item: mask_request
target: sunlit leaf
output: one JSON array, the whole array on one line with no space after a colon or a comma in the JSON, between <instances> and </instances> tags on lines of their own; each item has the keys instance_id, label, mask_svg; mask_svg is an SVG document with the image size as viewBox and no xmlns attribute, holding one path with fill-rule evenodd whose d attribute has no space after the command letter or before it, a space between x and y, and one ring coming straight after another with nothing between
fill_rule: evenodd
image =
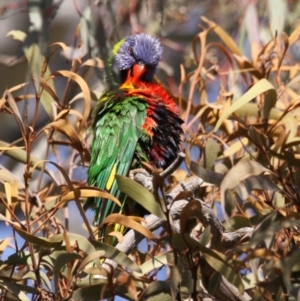
<instances>
[{"instance_id":1,"label":"sunlit leaf","mask_svg":"<svg viewBox=\"0 0 300 301\"><path fill-rule=\"evenodd\" d=\"M71 79L77 83L80 87L83 93L85 106L84 107L83 118L80 123L80 128L81 128L86 125L87 120L89 116L91 108L91 96L89 88L86 82L82 77L75 73L67 70L61 70L53 73L47 80L51 79L58 76L62 76Z\"/></svg>"},{"instance_id":2,"label":"sunlit leaf","mask_svg":"<svg viewBox=\"0 0 300 301\"><path fill-rule=\"evenodd\" d=\"M81 66L87 66L92 67L103 68L104 66L103 62L100 58L96 57L97 58L89 59L82 64Z\"/></svg>"},{"instance_id":3,"label":"sunlit leaf","mask_svg":"<svg viewBox=\"0 0 300 301\"><path fill-rule=\"evenodd\" d=\"M69 192L68 192L62 196L61 200L62 202L66 202L76 198L84 198L95 197L99 197L112 200L113 201L119 206L121 207L121 204L119 200L112 195L105 191L99 189L95 187L88 187L90 188L84 187L79 187Z\"/></svg>"},{"instance_id":4,"label":"sunlit leaf","mask_svg":"<svg viewBox=\"0 0 300 301\"><path fill-rule=\"evenodd\" d=\"M99 250L101 251L96 251L93 253L84 258L84 260L83 260L78 268L78 271L81 271L87 264L96 259L97 259L101 258L105 256L105 251Z\"/></svg>"},{"instance_id":5,"label":"sunlit leaf","mask_svg":"<svg viewBox=\"0 0 300 301\"><path fill-rule=\"evenodd\" d=\"M231 36L218 25L214 22L208 19L204 16L201 16L201 19L206 23L211 26L214 31L225 44L229 49L232 52L241 56L242 54L236 43L234 41Z\"/></svg>"},{"instance_id":6,"label":"sunlit leaf","mask_svg":"<svg viewBox=\"0 0 300 301\"><path fill-rule=\"evenodd\" d=\"M139 223L136 222L132 219L126 216L121 214L115 213L116 214L111 214L105 218L101 225L113 223L111 224L120 224L126 227L126 228L130 228L133 229L142 234L147 238L150 239L156 239L156 237L151 231L144 227Z\"/></svg>"},{"instance_id":7,"label":"sunlit leaf","mask_svg":"<svg viewBox=\"0 0 300 301\"><path fill-rule=\"evenodd\" d=\"M84 252L88 255L93 253L96 251L93 245L85 237L75 233L69 233L68 231L68 237L71 245L78 245L78 248ZM63 234L58 234L51 236L49 239L50 242L55 243L60 242L64 239ZM65 245L65 242L63 242L62 245Z\"/></svg>"},{"instance_id":8,"label":"sunlit leaf","mask_svg":"<svg viewBox=\"0 0 300 301\"><path fill-rule=\"evenodd\" d=\"M223 113L219 119L214 129L214 132L218 132L217 131L225 120L233 113L238 109L242 107L245 104L249 102L259 95L267 91L271 90L274 95L271 99L276 98L276 91L274 87L269 81L265 79L262 79L259 81L251 88L239 99L234 102L232 106Z\"/></svg>"},{"instance_id":9,"label":"sunlit leaf","mask_svg":"<svg viewBox=\"0 0 300 301\"><path fill-rule=\"evenodd\" d=\"M285 21L287 13L287 5L286 1L282 0L268 0L267 3L270 14L269 19L270 17L270 26L273 32L272 31L273 36L275 33L280 34L282 33L285 23Z\"/></svg>"},{"instance_id":10,"label":"sunlit leaf","mask_svg":"<svg viewBox=\"0 0 300 301\"><path fill-rule=\"evenodd\" d=\"M299 39L300 33L300 24L297 24L296 28L294 30L291 34L289 38L289 45L291 45Z\"/></svg>"},{"instance_id":11,"label":"sunlit leaf","mask_svg":"<svg viewBox=\"0 0 300 301\"><path fill-rule=\"evenodd\" d=\"M154 270L155 269L160 268L164 265L167 265L169 260L168 259L168 255L171 255L171 252L168 252L161 254L150 259L143 263L140 267L142 270L142 274L146 274Z\"/></svg>"},{"instance_id":12,"label":"sunlit leaf","mask_svg":"<svg viewBox=\"0 0 300 301\"><path fill-rule=\"evenodd\" d=\"M249 142L247 138L243 137L229 146L229 147L224 150L222 158L235 155L237 152L247 146Z\"/></svg>"},{"instance_id":13,"label":"sunlit leaf","mask_svg":"<svg viewBox=\"0 0 300 301\"><path fill-rule=\"evenodd\" d=\"M200 215L201 215L202 209L201 203L198 200L194 199L192 200L190 200L182 210L180 214L180 230L182 234L186 233L188 229L187 230L188 225L188 221L192 218L194 218Z\"/></svg>"}]
</instances>

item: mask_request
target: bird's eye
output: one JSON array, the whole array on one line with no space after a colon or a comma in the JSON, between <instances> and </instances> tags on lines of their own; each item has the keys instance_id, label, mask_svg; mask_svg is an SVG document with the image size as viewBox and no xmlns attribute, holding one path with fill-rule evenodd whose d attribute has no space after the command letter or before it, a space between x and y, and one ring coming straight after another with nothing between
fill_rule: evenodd
<instances>
[{"instance_id":1,"label":"bird's eye","mask_svg":"<svg viewBox=\"0 0 300 301\"><path fill-rule=\"evenodd\" d=\"M129 47L128 52L130 55L133 55L133 47Z\"/></svg>"}]
</instances>

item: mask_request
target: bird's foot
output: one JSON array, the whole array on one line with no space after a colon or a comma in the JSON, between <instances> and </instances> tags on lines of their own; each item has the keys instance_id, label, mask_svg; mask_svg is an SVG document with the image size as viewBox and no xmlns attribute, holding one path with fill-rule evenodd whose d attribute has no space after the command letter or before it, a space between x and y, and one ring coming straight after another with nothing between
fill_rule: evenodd
<instances>
[{"instance_id":1,"label":"bird's foot","mask_svg":"<svg viewBox=\"0 0 300 301\"><path fill-rule=\"evenodd\" d=\"M131 170L129 173L129 178L130 178L142 185L144 187L151 192L153 191L153 188L152 177L145 169L139 168L137 169Z\"/></svg>"}]
</instances>

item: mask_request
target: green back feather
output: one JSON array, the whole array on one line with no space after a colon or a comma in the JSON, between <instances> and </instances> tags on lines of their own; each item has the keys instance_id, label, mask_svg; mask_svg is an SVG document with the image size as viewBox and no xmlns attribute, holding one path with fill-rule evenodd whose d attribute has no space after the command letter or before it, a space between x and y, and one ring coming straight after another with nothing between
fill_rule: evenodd
<instances>
[{"instance_id":1,"label":"green back feather","mask_svg":"<svg viewBox=\"0 0 300 301\"><path fill-rule=\"evenodd\" d=\"M142 128L146 116L147 102L139 97L123 97L112 91L108 91L101 96L97 107L94 112L94 120L92 128L93 133L92 152L92 160L88 172L88 183L101 189L107 189L107 184L114 166L116 166L116 174L121 175L128 175L136 151L138 140L143 138L144 132ZM98 224L102 223L105 217L114 212L120 211L112 201L97 198L93 200L95 212L94 223ZM121 195L119 193L115 179L108 191L117 198Z\"/></svg>"}]
</instances>

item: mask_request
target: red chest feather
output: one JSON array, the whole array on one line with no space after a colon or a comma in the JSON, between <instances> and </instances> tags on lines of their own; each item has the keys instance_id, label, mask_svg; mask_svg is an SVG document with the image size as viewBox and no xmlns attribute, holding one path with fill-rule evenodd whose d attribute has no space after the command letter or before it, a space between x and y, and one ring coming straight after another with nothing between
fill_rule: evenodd
<instances>
[{"instance_id":1,"label":"red chest feather","mask_svg":"<svg viewBox=\"0 0 300 301\"><path fill-rule=\"evenodd\" d=\"M148 104L147 113L143 128L147 134L147 135L151 137L150 142L143 146L149 150L148 155L149 161L157 167L161 167L164 168L169 165L175 160L180 149L181 139L183 132L181 128L182 121L179 116L179 110L172 96L161 86L155 83L147 83L139 82L135 87L128 85L122 87L128 96L131 95L139 96L145 99Z\"/></svg>"}]
</instances>

